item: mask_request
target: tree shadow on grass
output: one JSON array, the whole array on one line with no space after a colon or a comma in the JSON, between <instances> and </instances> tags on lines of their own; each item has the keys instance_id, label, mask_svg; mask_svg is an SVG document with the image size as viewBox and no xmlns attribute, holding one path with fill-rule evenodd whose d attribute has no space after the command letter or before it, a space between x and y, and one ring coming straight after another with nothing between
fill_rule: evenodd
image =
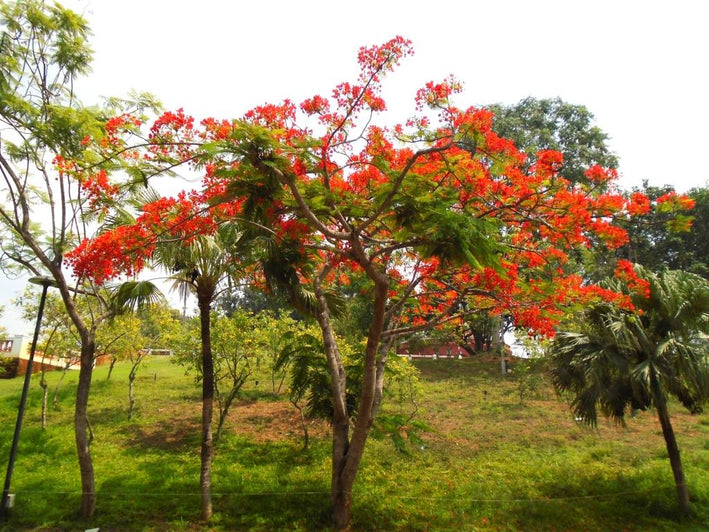
<instances>
[{"instance_id":1,"label":"tree shadow on grass","mask_svg":"<svg viewBox=\"0 0 709 532\"><path fill-rule=\"evenodd\" d=\"M443 479L441 492L417 493L413 502L404 485L392 492L384 486L374 492L355 492L353 514L355 530L408 530L532 530L536 531L567 530L601 531L612 530L644 531L709 530L705 509L707 501L695 496L693 500L698 517L681 521L671 476L668 480L647 472L613 478L608 478L560 467L558 474L518 491L512 486L500 486L498 492L483 493L477 485L456 485L455 492L447 492Z\"/></svg>"},{"instance_id":2,"label":"tree shadow on grass","mask_svg":"<svg viewBox=\"0 0 709 532\"><path fill-rule=\"evenodd\" d=\"M315 479L302 479L280 482L288 466L280 463L285 457L272 455L277 469L271 471L271 478L261 477L255 464L249 469L231 468L229 464L213 463L212 494L214 513L214 522L225 530L315 530L324 528L329 522L329 491L325 482ZM199 523L201 504L199 480L199 459L197 455L171 460L169 455L150 454L142 457L139 464L131 466L139 471L114 474L102 482L98 490L98 514L102 529L131 530L141 526L152 525L158 531L165 523L176 522Z\"/></svg>"},{"instance_id":3,"label":"tree shadow on grass","mask_svg":"<svg viewBox=\"0 0 709 532\"><path fill-rule=\"evenodd\" d=\"M215 499L215 511L218 512L220 521L229 529L241 530L321 530L330 526L330 507L329 492L326 486L318 483L304 483L302 484L289 486L287 490L277 492L218 494Z\"/></svg>"},{"instance_id":4,"label":"tree shadow on grass","mask_svg":"<svg viewBox=\"0 0 709 532\"><path fill-rule=\"evenodd\" d=\"M329 479L318 479L310 473L291 475L295 468L307 469L329 458L328 447L323 441L304 452L296 441L253 442L243 437L232 436L216 446L212 469L212 495L215 514L214 521L225 530L257 529L262 530L306 530L321 529L329 524ZM128 464L125 472L114 470L104 475L98 491L98 508L102 529L130 530L147 523L159 529L166 523L175 522L199 523L200 514L199 457L200 436L197 424L185 419L172 422L162 422L148 428L137 426L122 428L126 438L122 451Z\"/></svg>"},{"instance_id":5,"label":"tree shadow on grass","mask_svg":"<svg viewBox=\"0 0 709 532\"><path fill-rule=\"evenodd\" d=\"M508 524L531 529L545 530L555 528L564 529L607 530L609 525L619 530L675 530L689 524L681 520L672 478L660 478L642 473L613 478L592 475L585 475L583 471L560 471L553 480L536 485L537 495L529 498L521 497L519 501L505 503L494 512L497 518Z\"/></svg>"},{"instance_id":6,"label":"tree shadow on grass","mask_svg":"<svg viewBox=\"0 0 709 532\"><path fill-rule=\"evenodd\" d=\"M162 450L168 453L188 451L192 449L199 449L201 438L199 424L191 419L159 420L149 425L133 424L124 426L119 432L125 439L125 452L131 454L142 454L146 451Z\"/></svg>"}]
</instances>

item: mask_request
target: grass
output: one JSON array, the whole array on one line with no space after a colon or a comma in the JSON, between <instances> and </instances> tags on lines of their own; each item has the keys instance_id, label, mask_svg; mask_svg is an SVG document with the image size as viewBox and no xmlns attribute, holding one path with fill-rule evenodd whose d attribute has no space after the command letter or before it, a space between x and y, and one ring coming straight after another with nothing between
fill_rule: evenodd
<instances>
[{"instance_id":1,"label":"grass","mask_svg":"<svg viewBox=\"0 0 709 532\"><path fill-rule=\"evenodd\" d=\"M387 437L370 439L355 487L354 530L708 530L709 523L709 415L689 416L673 403L672 411L696 515L692 520L678 521L675 491L660 428L651 411L639 414L625 428L602 422L593 430L575 422L566 404L555 396L540 373L534 372L534 386L528 386L529 371L501 377L497 360L480 358L462 360L416 361L422 375L417 417L432 429L423 435L423 444L410 445L406 452L397 451ZM133 420L127 420L127 365L118 365L109 381L106 366L95 369L90 414L95 436L92 449L96 471L98 505L95 518L88 523L77 519L79 477L73 441L72 418L76 373L68 373L63 382L56 408L50 407L48 429L41 430L39 379L33 379L12 485L17 500L4 530L83 530L99 526L101 531L296 530L327 529L330 443L327 425L317 424L311 428L311 447L304 451L296 412L285 399L272 394L261 377L261 389L249 384L244 400L236 406L216 451L213 468L214 518L208 523L199 522L199 445L200 391L193 378L165 358L153 358L140 371L136 386L136 409ZM0 381L0 457L8 456L22 379ZM391 398L386 409L411 409ZM52 391L60 373L47 374Z\"/></svg>"}]
</instances>

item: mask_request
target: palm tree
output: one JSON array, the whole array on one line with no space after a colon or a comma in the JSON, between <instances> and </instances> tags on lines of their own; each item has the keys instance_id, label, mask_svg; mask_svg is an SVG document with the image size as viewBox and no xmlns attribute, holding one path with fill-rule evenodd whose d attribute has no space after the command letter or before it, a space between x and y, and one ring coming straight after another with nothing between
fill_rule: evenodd
<instances>
[{"instance_id":1,"label":"palm tree","mask_svg":"<svg viewBox=\"0 0 709 532\"><path fill-rule=\"evenodd\" d=\"M591 426L596 425L598 408L606 416L623 423L625 413L630 409L644 409L654 406L661 426L674 476L681 512L686 515L690 513L690 500L677 443L669 415L668 396L675 396L691 413L698 413L709 395L709 281L688 272L667 270L657 274L635 265L635 273L649 283L649 293L639 294L618 281L611 287L630 296L636 310L628 311L608 302L598 303L584 311L580 332L565 332L558 335L552 344L551 350L553 382L558 391L569 391L573 395L572 406L576 415Z\"/></svg>"},{"instance_id":2,"label":"palm tree","mask_svg":"<svg viewBox=\"0 0 709 532\"><path fill-rule=\"evenodd\" d=\"M233 256L227 252L224 243L225 229L213 235L205 235L194 237L188 244L171 242L158 245L153 259L157 265L176 272L171 278L174 282L174 287L184 296L191 292L196 296L198 304L200 323L202 386L202 422L200 485L202 497L202 517L205 521L212 516L211 487L211 464L213 453L213 433L212 426L215 386L214 368L211 341L210 313L212 304L217 296L220 283L227 278L234 265Z\"/></svg>"}]
</instances>

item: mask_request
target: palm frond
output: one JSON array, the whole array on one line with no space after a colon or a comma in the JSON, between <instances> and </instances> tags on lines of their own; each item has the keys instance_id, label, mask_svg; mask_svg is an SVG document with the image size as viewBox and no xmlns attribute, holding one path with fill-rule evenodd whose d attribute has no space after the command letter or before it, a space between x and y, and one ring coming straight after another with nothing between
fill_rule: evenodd
<instances>
[{"instance_id":1,"label":"palm frond","mask_svg":"<svg viewBox=\"0 0 709 532\"><path fill-rule=\"evenodd\" d=\"M650 283L650 298L640 294L632 294L638 312L628 312L608 303L599 303L588 308L584 313L580 332L562 332L552 341L549 353L552 361L552 381L558 391L572 393L572 406L576 415L591 425L596 423L597 410L621 423L626 409L648 408L654 396L653 383L660 384L660 393L673 395L692 412L698 411L709 397L709 282L699 276L680 271L651 272L637 266L636 272ZM629 293L628 287L617 287L622 289Z\"/></svg>"},{"instance_id":2,"label":"palm frond","mask_svg":"<svg viewBox=\"0 0 709 532\"><path fill-rule=\"evenodd\" d=\"M132 311L150 305L159 303L164 300L164 296L154 283L147 281L127 281L112 289L110 300L112 306L117 313L128 311Z\"/></svg>"}]
</instances>

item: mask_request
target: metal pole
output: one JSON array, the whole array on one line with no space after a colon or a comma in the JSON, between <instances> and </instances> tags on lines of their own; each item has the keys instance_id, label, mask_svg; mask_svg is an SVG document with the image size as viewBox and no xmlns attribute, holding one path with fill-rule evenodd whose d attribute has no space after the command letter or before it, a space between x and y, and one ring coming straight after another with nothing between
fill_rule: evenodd
<instances>
[{"instance_id":1,"label":"metal pole","mask_svg":"<svg viewBox=\"0 0 709 532\"><path fill-rule=\"evenodd\" d=\"M0 522L5 521L7 513L7 506L12 474L22 423L30 381L32 370L32 365L36 349L45 303L47 291L52 282L46 278L39 281L43 288L39 306L35 329L30 351L17 418L8 464L4 487L0 504Z\"/></svg>"}]
</instances>

